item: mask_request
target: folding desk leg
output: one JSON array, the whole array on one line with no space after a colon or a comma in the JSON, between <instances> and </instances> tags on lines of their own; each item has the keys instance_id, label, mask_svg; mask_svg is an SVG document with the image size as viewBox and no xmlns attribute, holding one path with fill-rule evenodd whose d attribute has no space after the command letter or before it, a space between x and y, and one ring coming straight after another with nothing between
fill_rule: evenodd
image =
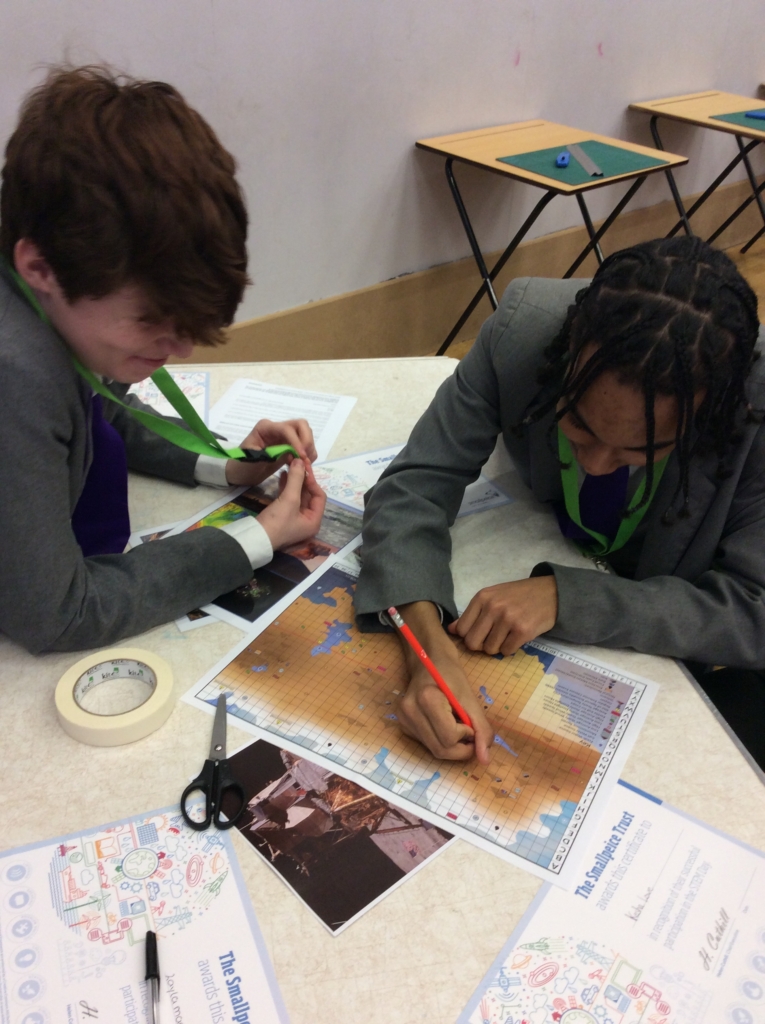
<instances>
[{"instance_id":1,"label":"folding desk leg","mask_svg":"<svg viewBox=\"0 0 765 1024\"><path fill-rule=\"evenodd\" d=\"M753 237L745 244L740 251L743 254L747 252L756 241L765 234L765 226L761 227Z\"/></svg>"},{"instance_id":2,"label":"folding desk leg","mask_svg":"<svg viewBox=\"0 0 765 1024\"><path fill-rule=\"evenodd\" d=\"M763 227L765 230L765 207L756 180L747 152L740 136L736 135L736 138L752 189L754 197L758 205L763 222ZM763 233L763 228L749 240L749 242L741 249L741 253L745 253Z\"/></svg>"},{"instance_id":3,"label":"folding desk leg","mask_svg":"<svg viewBox=\"0 0 765 1024\"><path fill-rule=\"evenodd\" d=\"M704 192L692 205L687 212L687 218L690 218L708 199L721 183L742 160L745 154L747 154L755 147L759 144L759 140L754 140L745 147L745 151L736 155ZM671 239L682 225L683 221L678 221L665 237Z\"/></svg>"},{"instance_id":4,"label":"folding desk leg","mask_svg":"<svg viewBox=\"0 0 765 1024\"><path fill-rule=\"evenodd\" d=\"M489 273L479 246L453 173L453 157L446 160L445 168L446 176L466 234L480 273L484 283L484 287L494 309L497 309L498 303Z\"/></svg>"},{"instance_id":5,"label":"folding desk leg","mask_svg":"<svg viewBox=\"0 0 765 1024\"><path fill-rule=\"evenodd\" d=\"M597 244L624 208L642 185L646 179L647 175L643 175L635 180L633 184L614 208L611 213L591 239L574 262L563 276L564 279L570 278L589 253Z\"/></svg>"},{"instance_id":6,"label":"folding desk leg","mask_svg":"<svg viewBox=\"0 0 765 1024\"><path fill-rule=\"evenodd\" d=\"M550 190L544 194L519 229L488 275L489 281L493 281L499 273L547 204L552 200L557 193ZM443 355L464 325L485 293L485 284L482 284L438 350L436 355Z\"/></svg>"},{"instance_id":7,"label":"folding desk leg","mask_svg":"<svg viewBox=\"0 0 765 1024\"><path fill-rule=\"evenodd\" d=\"M600 246L595 237L595 232L589 212L585 202L584 197L581 193L577 193L576 197L588 235L593 242L594 251L599 264L603 263L603 254Z\"/></svg>"},{"instance_id":8,"label":"folding desk leg","mask_svg":"<svg viewBox=\"0 0 765 1024\"><path fill-rule=\"evenodd\" d=\"M760 194L765 188L765 180L754 188L754 190L714 232L708 237L707 242L711 244L730 224L734 222L743 211L753 202L758 199ZM748 250L751 246L765 231L764 226L741 250L742 253Z\"/></svg>"},{"instance_id":9,"label":"folding desk leg","mask_svg":"<svg viewBox=\"0 0 765 1024\"><path fill-rule=\"evenodd\" d=\"M683 202L676 184L673 172L671 167L666 167L665 173L674 201L680 217L680 223L684 228L687 235L691 236L693 234ZM658 117L655 115L651 117L650 124L651 132L657 149L664 150L657 126ZM673 232L680 226L679 223L673 231Z\"/></svg>"}]
</instances>

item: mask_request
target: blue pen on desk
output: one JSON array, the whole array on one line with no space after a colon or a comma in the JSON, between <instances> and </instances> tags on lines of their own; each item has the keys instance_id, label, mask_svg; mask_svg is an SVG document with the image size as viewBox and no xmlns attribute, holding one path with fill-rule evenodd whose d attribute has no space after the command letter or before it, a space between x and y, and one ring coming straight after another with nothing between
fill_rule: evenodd
<instances>
[{"instance_id":1,"label":"blue pen on desk","mask_svg":"<svg viewBox=\"0 0 765 1024\"><path fill-rule=\"evenodd\" d=\"M749 118L765 120L765 108L761 108L745 112L747 113L744 115Z\"/></svg>"},{"instance_id":2,"label":"blue pen on desk","mask_svg":"<svg viewBox=\"0 0 765 1024\"><path fill-rule=\"evenodd\" d=\"M148 1018L149 1024L158 1024L159 992L160 980L156 933L152 931L147 931L145 943L145 956L146 968L145 979L148 984Z\"/></svg>"}]
</instances>

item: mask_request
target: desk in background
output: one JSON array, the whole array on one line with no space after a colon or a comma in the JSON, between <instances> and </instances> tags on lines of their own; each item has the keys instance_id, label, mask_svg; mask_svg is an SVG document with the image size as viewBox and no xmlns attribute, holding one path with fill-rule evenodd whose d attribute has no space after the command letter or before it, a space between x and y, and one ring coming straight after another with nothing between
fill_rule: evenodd
<instances>
[{"instance_id":1,"label":"desk in background","mask_svg":"<svg viewBox=\"0 0 765 1024\"><path fill-rule=\"evenodd\" d=\"M674 179L672 168L668 166L665 172L680 218L667 237L672 237L682 226L688 235L693 233L688 220L706 201L740 162L744 163L752 193L706 240L711 244L753 201L757 202L764 225L740 250L744 254L765 232L765 206L761 197L765 182L758 184L748 156L760 143L765 142L765 121L741 118L740 124L720 120L718 116L765 108L765 102L742 96L713 90L704 92L629 104L629 109L651 114L650 128L659 151L664 149L658 130L658 119L661 117L734 135L739 152L687 211L684 206ZM746 145L744 139L750 140Z\"/></svg>"},{"instance_id":2,"label":"desk in background","mask_svg":"<svg viewBox=\"0 0 765 1024\"><path fill-rule=\"evenodd\" d=\"M482 279L481 286L436 353L441 356L457 336L485 292L495 310L498 304L493 287L494 280L549 202L557 195L575 196L590 240L563 276L571 277L590 252L594 251L599 262L603 259L599 243L605 233L651 173L687 163L687 158L543 120L534 120L419 140L417 147L446 157L445 170L448 183ZM453 165L455 160L463 162L545 190L540 199L491 270L487 269L454 174ZM502 158L533 154L546 149L564 150L568 145L591 141L618 150L625 157L631 154L638 158L645 158L654 165L588 179L582 183L573 184L561 179L563 175L555 176L555 154L549 156L550 175L502 162ZM598 230L594 228L584 197L585 192L616 183L632 181L631 185Z\"/></svg>"},{"instance_id":3,"label":"desk in background","mask_svg":"<svg viewBox=\"0 0 765 1024\"><path fill-rule=\"evenodd\" d=\"M463 842L453 845L337 938L329 935L237 833L233 835L241 866L293 1024L334 1024L337 1020L370 1024L452 1024L541 885L535 877ZM180 702L160 731L133 745L114 748L84 747L59 728L52 700L56 681L82 654L31 656L0 636L0 691L2 698L0 765L1 848L6 849L175 803L209 746L210 718ZM673 662L632 652L596 650L607 663L656 679L662 688L622 776L628 781L754 846L765 845L765 790L709 709ZM454 371L456 360L417 358L274 364L210 364L212 401L216 401L238 376L359 397L332 453L332 458L403 442L440 383ZM515 503L458 520L453 531L458 600L463 604L477 588L524 575L542 558L580 566L585 560L561 537L553 516L531 498L519 480L509 480ZM223 622L183 634L171 623L129 641L159 654L172 664L178 698L243 636ZM134 529L185 517L209 503L212 496L208 488L191 489L131 475L130 502ZM252 739L229 720L229 751ZM489 468L492 476L510 468L506 454L495 453Z\"/></svg>"}]
</instances>

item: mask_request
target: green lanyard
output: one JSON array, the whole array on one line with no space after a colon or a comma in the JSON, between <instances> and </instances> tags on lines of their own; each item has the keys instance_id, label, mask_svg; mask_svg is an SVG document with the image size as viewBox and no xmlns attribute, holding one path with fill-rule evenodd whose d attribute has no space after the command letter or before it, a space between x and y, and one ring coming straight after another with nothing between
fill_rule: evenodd
<instances>
[{"instance_id":1,"label":"green lanyard","mask_svg":"<svg viewBox=\"0 0 765 1024\"><path fill-rule=\"evenodd\" d=\"M70 351L73 363L77 371L94 391L125 409L145 427L177 446L191 452L215 457L250 460L262 453L235 448L225 449L208 428L166 369L162 366L151 375L152 380L186 424L188 430L159 416L134 407L122 401L91 371L80 363ZM52 327L51 322L29 285L12 267L8 266L11 275L25 297L42 321ZM273 461L286 453L298 455L291 445L274 445L263 450L268 461Z\"/></svg>"},{"instance_id":2,"label":"green lanyard","mask_svg":"<svg viewBox=\"0 0 765 1024\"><path fill-rule=\"evenodd\" d=\"M605 536L582 525L579 509L579 479L577 467L568 439L558 425L558 447L566 511L573 522L592 537L595 543L592 545L578 544L586 554L600 557L620 549L628 541L643 518L653 499L665 469L669 456L654 464L653 482L648 502L637 512L630 511L641 502L645 489L645 476L636 491L627 516L622 519L613 543Z\"/></svg>"}]
</instances>

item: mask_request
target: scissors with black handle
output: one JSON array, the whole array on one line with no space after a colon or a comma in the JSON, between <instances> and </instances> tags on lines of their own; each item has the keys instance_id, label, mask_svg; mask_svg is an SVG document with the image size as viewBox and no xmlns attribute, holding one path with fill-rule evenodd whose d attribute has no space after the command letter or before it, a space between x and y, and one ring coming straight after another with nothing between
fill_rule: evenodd
<instances>
[{"instance_id":1,"label":"scissors with black handle","mask_svg":"<svg viewBox=\"0 0 765 1024\"><path fill-rule=\"evenodd\" d=\"M186 823L194 830L201 831L208 829L212 823L219 829L224 830L233 827L245 809L246 797L242 786L231 774L226 756L226 696L222 692L218 697L212 733L212 738L209 757L205 760L201 774L189 784L183 792L180 803L182 815ZM191 794L200 791L205 798L205 816L203 820L194 820L187 811L187 802ZM226 812L226 818L221 818L222 805L227 796L231 796L228 802L238 801L238 808L232 813Z\"/></svg>"}]
</instances>

